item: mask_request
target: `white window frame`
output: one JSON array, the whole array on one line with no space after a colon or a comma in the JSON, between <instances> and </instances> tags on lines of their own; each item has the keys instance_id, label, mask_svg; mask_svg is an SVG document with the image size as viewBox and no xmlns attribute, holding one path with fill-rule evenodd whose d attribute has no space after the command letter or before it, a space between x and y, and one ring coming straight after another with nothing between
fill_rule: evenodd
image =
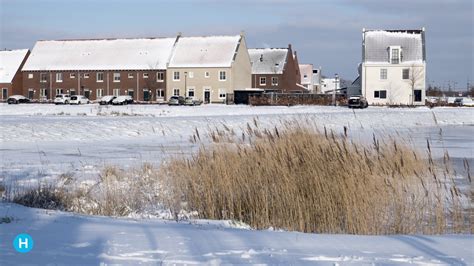
<instances>
[{"instance_id":1,"label":"white window frame","mask_svg":"<svg viewBox=\"0 0 474 266\"><path fill-rule=\"evenodd\" d=\"M142 76L144 79L148 79L149 78L149 74L146 72L142 74Z\"/></svg>"},{"instance_id":2,"label":"white window frame","mask_svg":"<svg viewBox=\"0 0 474 266\"><path fill-rule=\"evenodd\" d=\"M220 70L218 73L219 81L226 81L227 79L227 75L226 71Z\"/></svg>"},{"instance_id":3,"label":"white window frame","mask_svg":"<svg viewBox=\"0 0 474 266\"><path fill-rule=\"evenodd\" d=\"M161 71L160 71L156 73L157 77L157 82L164 82L165 77L165 73Z\"/></svg>"},{"instance_id":4,"label":"white window frame","mask_svg":"<svg viewBox=\"0 0 474 266\"><path fill-rule=\"evenodd\" d=\"M87 79L90 77L89 73L84 73L83 76L86 80Z\"/></svg>"},{"instance_id":5,"label":"white window frame","mask_svg":"<svg viewBox=\"0 0 474 266\"><path fill-rule=\"evenodd\" d=\"M128 73L128 77L129 79L133 79L134 78L134 74L132 73Z\"/></svg>"},{"instance_id":6,"label":"white window frame","mask_svg":"<svg viewBox=\"0 0 474 266\"><path fill-rule=\"evenodd\" d=\"M102 72L97 72L96 75L96 82L104 82L104 73ZM100 74L102 76L100 80L99 78Z\"/></svg>"},{"instance_id":7,"label":"white window frame","mask_svg":"<svg viewBox=\"0 0 474 266\"><path fill-rule=\"evenodd\" d=\"M190 78L194 78L194 72L190 71L189 73L188 71L188 77Z\"/></svg>"},{"instance_id":8,"label":"white window frame","mask_svg":"<svg viewBox=\"0 0 474 266\"><path fill-rule=\"evenodd\" d=\"M75 73L70 73L70 75L69 75L71 79L73 79L77 76L76 75Z\"/></svg>"},{"instance_id":9,"label":"white window frame","mask_svg":"<svg viewBox=\"0 0 474 266\"><path fill-rule=\"evenodd\" d=\"M61 72L59 72L55 74L56 78L56 82L58 83L62 83L63 81L63 73Z\"/></svg>"},{"instance_id":10,"label":"white window frame","mask_svg":"<svg viewBox=\"0 0 474 266\"><path fill-rule=\"evenodd\" d=\"M173 91L173 96L179 96L180 90L179 88L174 88Z\"/></svg>"},{"instance_id":11,"label":"white window frame","mask_svg":"<svg viewBox=\"0 0 474 266\"><path fill-rule=\"evenodd\" d=\"M388 76L388 69L384 68L381 68L380 71L380 80L387 80Z\"/></svg>"},{"instance_id":12,"label":"white window frame","mask_svg":"<svg viewBox=\"0 0 474 266\"><path fill-rule=\"evenodd\" d=\"M194 98L196 94L195 91L195 87L188 87L187 90L187 95L185 96L190 97ZM190 96L190 92L194 93L193 94L193 96Z\"/></svg>"},{"instance_id":13,"label":"white window frame","mask_svg":"<svg viewBox=\"0 0 474 266\"><path fill-rule=\"evenodd\" d=\"M389 63L391 64L400 64L401 62L401 55L402 51L401 46L389 46ZM394 58L393 50L396 49L397 49L397 58ZM399 60L395 63L392 61L396 59L398 59Z\"/></svg>"},{"instance_id":14,"label":"white window frame","mask_svg":"<svg viewBox=\"0 0 474 266\"><path fill-rule=\"evenodd\" d=\"M259 77L259 85L261 86L266 85L266 77ZM263 83L262 81L263 79Z\"/></svg>"},{"instance_id":15,"label":"white window frame","mask_svg":"<svg viewBox=\"0 0 474 266\"><path fill-rule=\"evenodd\" d=\"M47 83L48 81L48 77L47 73L40 73L40 82L43 83ZM46 77L44 80L43 77Z\"/></svg>"},{"instance_id":16,"label":"white window frame","mask_svg":"<svg viewBox=\"0 0 474 266\"><path fill-rule=\"evenodd\" d=\"M403 68L402 71L402 79L405 80L410 80L410 69L408 68ZM407 71L407 78L405 78L405 71Z\"/></svg>"},{"instance_id":17,"label":"white window frame","mask_svg":"<svg viewBox=\"0 0 474 266\"><path fill-rule=\"evenodd\" d=\"M210 78L210 72L209 71L205 71L204 76L206 78Z\"/></svg>"},{"instance_id":18,"label":"white window frame","mask_svg":"<svg viewBox=\"0 0 474 266\"><path fill-rule=\"evenodd\" d=\"M102 88L98 88L97 90L96 88L96 99L100 99L103 95L103 90Z\"/></svg>"},{"instance_id":19,"label":"white window frame","mask_svg":"<svg viewBox=\"0 0 474 266\"><path fill-rule=\"evenodd\" d=\"M113 82L118 83L121 81L121 76L119 72L114 72L113 75Z\"/></svg>"},{"instance_id":20,"label":"white window frame","mask_svg":"<svg viewBox=\"0 0 474 266\"><path fill-rule=\"evenodd\" d=\"M160 89L156 89L156 98L159 99L163 99L165 96L165 89L159 88Z\"/></svg>"},{"instance_id":21,"label":"white window frame","mask_svg":"<svg viewBox=\"0 0 474 266\"><path fill-rule=\"evenodd\" d=\"M178 71L173 71L173 81L180 81L180 72Z\"/></svg>"},{"instance_id":22,"label":"white window frame","mask_svg":"<svg viewBox=\"0 0 474 266\"><path fill-rule=\"evenodd\" d=\"M120 88L114 88L113 91L113 96L117 96L116 97L120 96Z\"/></svg>"},{"instance_id":23,"label":"white window frame","mask_svg":"<svg viewBox=\"0 0 474 266\"><path fill-rule=\"evenodd\" d=\"M40 88L40 97L45 98L43 97L47 97L47 89L45 88Z\"/></svg>"},{"instance_id":24,"label":"white window frame","mask_svg":"<svg viewBox=\"0 0 474 266\"><path fill-rule=\"evenodd\" d=\"M33 73L28 73L28 79L33 79L34 75Z\"/></svg>"},{"instance_id":25,"label":"white window frame","mask_svg":"<svg viewBox=\"0 0 474 266\"><path fill-rule=\"evenodd\" d=\"M278 86L279 82L279 81L278 77L272 77L272 81L270 82L272 82L272 86ZM273 81L276 79L276 82Z\"/></svg>"},{"instance_id":26,"label":"white window frame","mask_svg":"<svg viewBox=\"0 0 474 266\"><path fill-rule=\"evenodd\" d=\"M218 95L219 99L226 99L226 95L227 95L226 89L219 89L218 91Z\"/></svg>"},{"instance_id":27,"label":"white window frame","mask_svg":"<svg viewBox=\"0 0 474 266\"><path fill-rule=\"evenodd\" d=\"M55 92L57 93L54 95L63 94L63 89L61 88L56 88Z\"/></svg>"}]
</instances>

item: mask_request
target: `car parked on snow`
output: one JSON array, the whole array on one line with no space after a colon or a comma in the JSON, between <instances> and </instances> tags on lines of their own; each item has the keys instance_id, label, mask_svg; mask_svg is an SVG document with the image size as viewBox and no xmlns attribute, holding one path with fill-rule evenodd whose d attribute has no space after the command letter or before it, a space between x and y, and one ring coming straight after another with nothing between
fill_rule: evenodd
<instances>
[{"instance_id":1,"label":"car parked on snow","mask_svg":"<svg viewBox=\"0 0 474 266\"><path fill-rule=\"evenodd\" d=\"M349 98L348 103L348 107L351 108L366 108L368 107L368 103L364 96L353 96Z\"/></svg>"},{"instance_id":2,"label":"car parked on snow","mask_svg":"<svg viewBox=\"0 0 474 266\"><path fill-rule=\"evenodd\" d=\"M115 105L124 105L131 104L133 103L133 99L132 96L126 95L122 95L124 96L119 96L114 99L113 98L112 104Z\"/></svg>"},{"instance_id":3,"label":"car parked on snow","mask_svg":"<svg viewBox=\"0 0 474 266\"><path fill-rule=\"evenodd\" d=\"M70 95L68 94L60 94L56 95L56 96L54 100L54 102L57 106L57 104L69 104L71 99L70 100Z\"/></svg>"},{"instance_id":4,"label":"car parked on snow","mask_svg":"<svg viewBox=\"0 0 474 266\"><path fill-rule=\"evenodd\" d=\"M457 99L456 97L453 103L455 106L462 106L462 104L463 98L459 97Z\"/></svg>"},{"instance_id":5,"label":"car parked on snow","mask_svg":"<svg viewBox=\"0 0 474 266\"><path fill-rule=\"evenodd\" d=\"M100 106L101 105L104 105L113 104L113 100L117 98L116 96L108 95L107 96L103 96L99 101Z\"/></svg>"},{"instance_id":6,"label":"car parked on snow","mask_svg":"<svg viewBox=\"0 0 474 266\"><path fill-rule=\"evenodd\" d=\"M168 105L184 105L185 103L185 98L182 96L171 96L168 102Z\"/></svg>"},{"instance_id":7,"label":"car parked on snow","mask_svg":"<svg viewBox=\"0 0 474 266\"><path fill-rule=\"evenodd\" d=\"M12 95L7 99L7 103L10 104L29 103L30 101L31 100L22 95Z\"/></svg>"},{"instance_id":8,"label":"car parked on snow","mask_svg":"<svg viewBox=\"0 0 474 266\"><path fill-rule=\"evenodd\" d=\"M461 105L463 106L474 107L474 101L470 98L462 98Z\"/></svg>"},{"instance_id":9,"label":"car parked on snow","mask_svg":"<svg viewBox=\"0 0 474 266\"><path fill-rule=\"evenodd\" d=\"M80 95L72 95L70 98L70 103L71 105L75 104L79 105L82 104L86 104L90 103L89 99L84 96Z\"/></svg>"},{"instance_id":10,"label":"car parked on snow","mask_svg":"<svg viewBox=\"0 0 474 266\"><path fill-rule=\"evenodd\" d=\"M203 101L194 99L191 97L187 97L186 96L184 105L191 106L201 105Z\"/></svg>"}]
</instances>

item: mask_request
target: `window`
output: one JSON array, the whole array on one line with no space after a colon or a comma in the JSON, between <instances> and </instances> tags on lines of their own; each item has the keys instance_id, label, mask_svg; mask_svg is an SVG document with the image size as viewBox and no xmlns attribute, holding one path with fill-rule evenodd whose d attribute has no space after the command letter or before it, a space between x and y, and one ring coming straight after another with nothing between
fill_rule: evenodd
<instances>
[{"instance_id":1,"label":"window","mask_svg":"<svg viewBox=\"0 0 474 266\"><path fill-rule=\"evenodd\" d=\"M219 81L225 81L226 79L226 71L219 71Z\"/></svg>"},{"instance_id":2,"label":"window","mask_svg":"<svg viewBox=\"0 0 474 266\"><path fill-rule=\"evenodd\" d=\"M394 46L396 47L390 47L390 60L391 64L398 64L400 63L400 59L401 49L399 46Z\"/></svg>"},{"instance_id":3,"label":"window","mask_svg":"<svg viewBox=\"0 0 474 266\"><path fill-rule=\"evenodd\" d=\"M113 82L120 82L120 73L115 72L114 74L113 72Z\"/></svg>"},{"instance_id":4,"label":"window","mask_svg":"<svg viewBox=\"0 0 474 266\"><path fill-rule=\"evenodd\" d=\"M219 99L225 99L226 97L226 90L224 89L219 89Z\"/></svg>"},{"instance_id":5,"label":"window","mask_svg":"<svg viewBox=\"0 0 474 266\"><path fill-rule=\"evenodd\" d=\"M180 72L176 71L174 72L173 73L173 80L175 81L179 81L180 79Z\"/></svg>"},{"instance_id":6,"label":"window","mask_svg":"<svg viewBox=\"0 0 474 266\"><path fill-rule=\"evenodd\" d=\"M100 88L96 90L96 99L98 99L102 97L103 95L103 89Z\"/></svg>"},{"instance_id":7,"label":"window","mask_svg":"<svg viewBox=\"0 0 474 266\"><path fill-rule=\"evenodd\" d=\"M104 80L104 73L102 72L98 72L96 75L97 82L103 82Z\"/></svg>"},{"instance_id":8,"label":"window","mask_svg":"<svg viewBox=\"0 0 474 266\"><path fill-rule=\"evenodd\" d=\"M63 73L56 73L56 82L63 82Z\"/></svg>"},{"instance_id":9,"label":"window","mask_svg":"<svg viewBox=\"0 0 474 266\"><path fill-rule=\"evenodd\" d=\"M277 86L278 84L278 77L272 77L272 84L273 86Z\"/></svg>"},{"instance_id":10,"label":"window","mask_svg":"<svg viewBox=\"0 0 474 266\"><path fill-rule=\"evenodd\" d=\"M134 78L134 77L133 73L128 73L128 78L130 79Z\"/></svg>"},{"instance_id":11,"label":"window","mask_svg":"<svg viewBox=\"0 0 474 266\"><path fill-rule=\"evenodd\" d=\"M402 72L402 78L405 80L409 79L410 77L409 69L403 69Z\"/></svg>"},{"instance_id":12,"label":"window","mask_svg":"<svg viewBox=\"0 0 474 266\"><path fill-rule=\"evenodd\" d=\"M113 96L119 96L120 94L120 89L119 88L115 88L114 90L113 88Z\"/></svg>"},{"instance_id":13,"label":"window","mask_svg":"<svg viewBox=\"0 0 474 266\"><path fill-rule=\"evenodd\" d=\"M61 94L63 94L63 89L61 88L57 88L56 91L56 95Z\"/></svg>"},{"instance_id":14,"label":"window","mask_svg":"<svg viewBox=\"0 0 474 266\"><path fill-rule=\"evenodd\" d=\"M159 82L163 82L164 80L164 72L157 72L157 81Z\"/></svg>"},{"instance_id":15,"label":"window","mask_svg":"<svg viewBox=\"0 0 474 266\"><path fill-rule=\"evenodd\" d=\"M7 99L8 97L8 88L2 88L2 99Z\"/></svg>"},{"instance_id":16,"label":"window","mask_svg":"<svg viewBox=\"0 0 474 266\"><path fill-rule=\"evenodd\" d=\"M47 73L41 73L40 76L40 82L45 83L47 82Z\"/></svg>"},{"instance_id":17,"label":"window","mask_svg":"<svg viewBox=\"0 0 474 266\"><path fill-rule=\"evenodd\" d=\"M143 73L143 78L148 78L149 76L149 74L147 73Z\"/></svg>"},{"instance_id":18,"label":"window","mask_svg":"<svg viewBox=\"0 0 474 266\"><path fill-rule=\"evenodd\" d=\"M210 72L206 71L204 74L205 78L209 78L210 76Z\"/></svg>"},{"instance_id":19,"label":"window","mask_svg":"<svg viewBox=\"0 0 474 266\"><path fill-rule=\"evenodd\" d=\"M190 78L194 78L194 73L192 72L188 72L188 77Z\"/></svg>"},{"instance_id":20,"label":"window","mask_svg":"<svg viewBox=\"0 0 474 266\"><path fill-rule=\"evenodd\" d=\"M40 91L40 97L48 99L47 98L47 89L45 88L41 88Z\"/></svg>"},{"instance_id":21,"label":"window","mask_svg":"<svg viewBox=\"0 0 474 266\"><path fill-rule=\"evenodd\" d=\"M179 96L180 90L178 88L174 88L176 89L173 89L173 95L175 96Z\"/></svg>"},{"instance_id":22,"label":"window","mask_svg":"<svg viewBox=\"0 0 474 266\"><path fill-rule=\"evenodd\" d=\"M29 73L28 75L28 79L33 79L33 73Z\"/></svg>"},{"instance_id":23,"label":"window","mask_svg":"<svg viewBox=\"0 0 474 266\"><path fill-rule=\"evenodd\" d=\"M266 77L260 77L260 85L266 85Z\"/></svg>"},{"instance_id":24,"label":"window","mask_svg":"<svg viewBox=\"0 0 474 266\"><path fill-rule=\"evenodd\" d=\"M188 95L186 96L190 97L194 97L195 93L194 95L194 88L188 88Z\"/></svg>"},{"instance_id":25,"label":"window","mask_svg":"<svg viewBox=\"0 0 474 266\"><path fill-rule=\"evenodd\" d=\"M164 98L164 89L157 89L156 92L156 97L159 98Z\"/></svg>"},{"instance_id":26,"label":"window","mask_svg":"<svg viewBox=\"0 0 474 266\"><path fill-rule=\"evenodd\" d=\"M422 90L414 90L414 101L417 102L421 102L422 100Z\"/></svg>"},{"instance_id":27,"label":"window","mask_svg":"<svg viewBox=\"0 0 474 266\"><path fill-rule=\"evenodd\" d=\"M387 92L385 91L387 90L381 90L379 91L374 91L374 98L386 99Z\"/></svg>"},{"instance_id":28,"label":"window","mask_svg":"<svg viewBox=\"0 0 474 266\"><path fill-rule=\"evenodd\" d=\"M387 69L380 69L380 79L382 80L386 80L387 78Z\"/></svg>"},{"instance_id":29,"label":"window","mask_svg":"<svg viewBox=\"0 0 474 266\"><path fill-rule=\"evenodd\" d=\"M89 73L84 73L83 76L86 80L87 79L89 78Z\"/></svg>"},{"instance_id":30,"label":"window","mask_svg":"<svg viewBox=\"0 0 474 266\"><path fill-rule=\"evenodd\" d=\"M70 73L70 78L73 79L77 76L76 75L75 73Z\"/></svg>"}]
</instances>

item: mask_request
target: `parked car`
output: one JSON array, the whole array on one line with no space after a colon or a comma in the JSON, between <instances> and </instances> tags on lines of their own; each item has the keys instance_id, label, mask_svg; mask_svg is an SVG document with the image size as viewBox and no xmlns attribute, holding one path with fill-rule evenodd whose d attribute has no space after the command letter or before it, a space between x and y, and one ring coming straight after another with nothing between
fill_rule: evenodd
<instances>
[{"instance_id":1,"label":"parked car","mask_svg":"<svg viewBox=\"0 0 474 266\"><path fill-rule=\"evenodd\" d=\"M196 100L191 97L187 97L186 96L184 105L192 106L201 105L202 103L202 101L200 100Z\"/></svg>"},{"instance_id":2,"label":"parked car","mask_svg":"<svg viewBox=\"0 0 474 266\"><path fill-rule=\"evenodd\" d=\"M463 98L459 98L461 97L457 98L456 98L453 103L455 106L462 106L462 104Z\"/></svg>"},{"instance_id":3,"label":"parked car","mask_svg":"<svg viewBox=\"0 0 474 266\"><path fill-rule=\"evenodd\" d=\"M70 103L71 105L76 104L86 104L90 103L89 99L84 96L80 95L74 95L70 97Z\"/></svg>"},{"instance_id":4,"label":"parked car","mask_svg":"<svg viewBox=\"0 0 474 266\"><path fill-rule=\"evenodd\" d=\"M463 106L474 107L474 101L470 98L462 98L461 105Z\"/></svg>"},{"instance_id":5,"label":"parked car","mask_svg":"<svg viewBox=\"0 0 474 266\"><path fill-rule=\"evenodd\" d=\"M10 104L29 103L31 101L27 98L21 95L12 95L7 99L7 103Z\"/></svg>"},{"instance_id":6,"label":"parked car","mask_svg":"<svg viewBox=\"0 0 474 266\"><path fill-rule=\"evenodd\" d=\"M126 95L122 95L124 96L119 96L114 99L113 98L112 104L117 105L124 105L131 104L133 103L133 99L132 96Z\"/></svg>"},{"instance_id":7,"label":"parked car","mask_svg":"<svg viewBox=\"0 0 474 266\"><path fill-rule=\"evenodd\" d=\"M57 94L54 100L55 105L56 104L69 104L71 99L70 100L70 95L68 94Z\"/></svg>"},{"instance_id":8,"label":"parked car","mask_svg":"<svg viewBox=\"0 0 474 266\"><path fill-rule=\"evenodd\" d=\"M116 96L108 95L107 96L103 96L99 101L100 106L101 105L104 105L113 104L113 100L117 98Z\"/></svg>"},{"instance_id":9,"label":"parked car","mask_svg":"<svg viewBox=\"0 0 474 266\"><path fill-rule=\"evenodd\" d=\"M368 107L368 103L364 96L353 96L349 98L348 103L348 107L351 108L366 108Z\"/></svg>"},{"instance_id":10,"label":"parked car","mask_svg":"<svg viewBox=\"0 0 474 266\"><path fill-rule=\"evenodd\" d=\"M185 98L182 96L171 96L168 102L169 105L184 105L185 103Z\"/></svg>"}]
</instances>

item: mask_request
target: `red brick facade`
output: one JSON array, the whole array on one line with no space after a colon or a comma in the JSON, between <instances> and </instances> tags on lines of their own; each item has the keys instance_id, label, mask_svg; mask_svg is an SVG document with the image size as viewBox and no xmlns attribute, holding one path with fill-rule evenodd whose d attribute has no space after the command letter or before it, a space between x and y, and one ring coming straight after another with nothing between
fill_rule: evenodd
<instances>
[{"instance_id":1,"label":"red brick facade","mask_svg":"<svg viewBox=\"0 0 474 266\"><path fill-rule=\"evenodd\" d=\"M101 71L95 70L93 71L23 71L23 95L32 99L43 101L53 99L57 94L62 93L77 94L84 95L91 100L96 100L105 95L132 95L135 101L158 101L167 99L166 90L166 70L159 70Z\"/></svg>"}]
</instances>

